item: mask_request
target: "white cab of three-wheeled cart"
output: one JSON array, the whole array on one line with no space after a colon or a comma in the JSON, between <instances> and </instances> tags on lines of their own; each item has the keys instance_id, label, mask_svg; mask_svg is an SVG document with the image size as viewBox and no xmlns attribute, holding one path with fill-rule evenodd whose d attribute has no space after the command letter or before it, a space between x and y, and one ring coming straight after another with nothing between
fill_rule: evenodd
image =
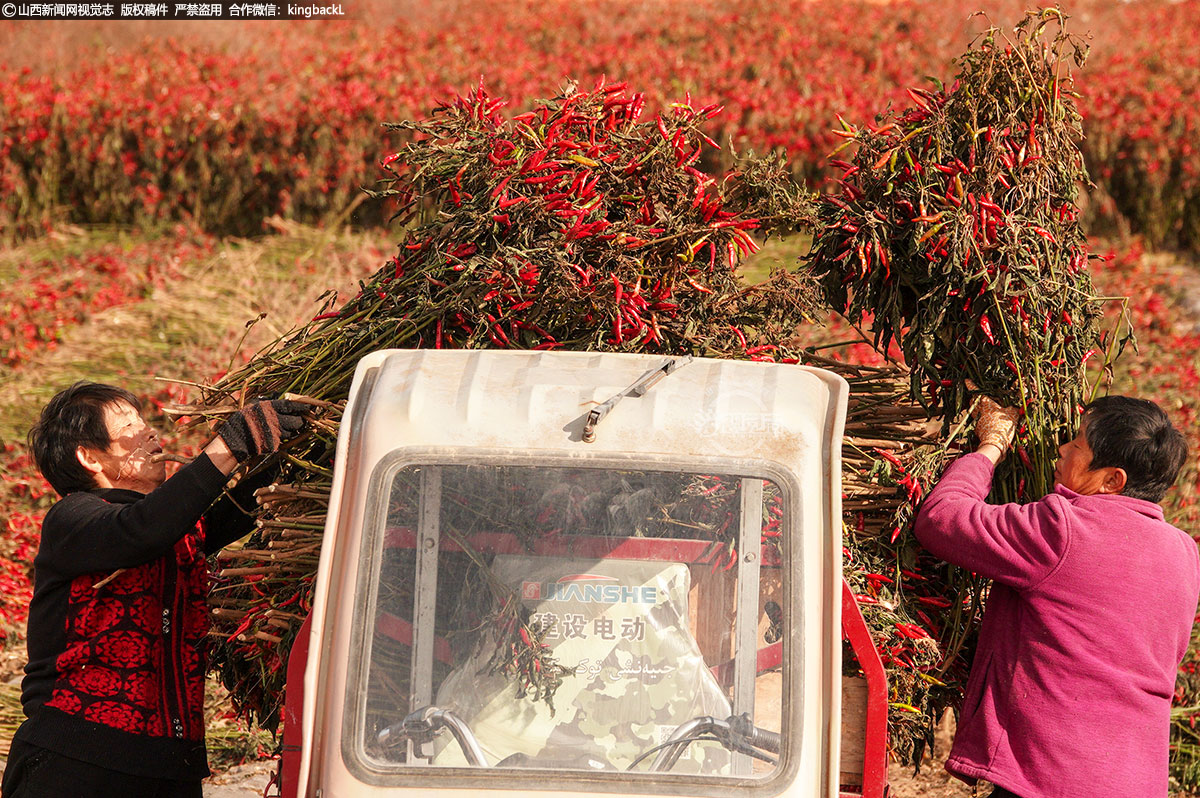
<instances>
[{"instance_id":1,"label":"white cab of three-wheeled cart","mask_svg":"<svg viewBox=\"0 0 1200 798\"><path fill-rule=\"evenodd\" d=\"M395 350L377 352L361 360L343 419L308 642L296 794L313 797L551 793L556 795L837 796L841 681L840 448L848 391L843 379L823 370L783 364L599 353Z\"/></svg>"}]
</instances>

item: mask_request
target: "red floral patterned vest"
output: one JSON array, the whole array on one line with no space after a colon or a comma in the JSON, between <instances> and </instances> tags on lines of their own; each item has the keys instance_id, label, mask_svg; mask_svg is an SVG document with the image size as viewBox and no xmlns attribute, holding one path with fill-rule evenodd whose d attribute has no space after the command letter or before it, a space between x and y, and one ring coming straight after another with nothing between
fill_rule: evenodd
<instances>
[{"instance_id":1,"label":"red floral patterned vest","mask_svg":"<svg viewBox=\"0 0 1200 798\"><path fill-rule=\"evenodd\" d=\"M66 647L57 660L58 677L46 706L136 735L194 740L203 739L204 678L209 620L206 602L208 574L204 551L204 531L199 524L196 530L178 541L171 555L124 571L98 589L93 586L110 575L102 573L79 576L71 582L67 613Z\"/></svg>"}]
</instances>

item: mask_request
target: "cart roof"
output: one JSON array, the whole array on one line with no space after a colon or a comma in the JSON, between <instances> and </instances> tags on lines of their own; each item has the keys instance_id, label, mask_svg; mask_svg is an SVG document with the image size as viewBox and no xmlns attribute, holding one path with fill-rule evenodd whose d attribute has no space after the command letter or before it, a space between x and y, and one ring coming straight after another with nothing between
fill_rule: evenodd
<instances>
[{"instance_id":1,"label":"cart roof","mask_svg":"<svg viewBox=\"0 0 1200 798\"><path fill-rule=\"evenodd\" d=\"M631 453L672 457L720 457L771 461L790 468L802 467L807 458L823 459L821 451L838 414L834 410L847 392L845 381L826 371L793 365L695 358L658 382L642 396L625 396L598 425L594 442L584 443L581 438L589 411L671 359L660 355L562 352L511 352L444 350L387 350L364 357L358 368L352 404L366 402L361 409L365 464L398 447L508 449L589 455Z\"/></svg>"}]
</instances>

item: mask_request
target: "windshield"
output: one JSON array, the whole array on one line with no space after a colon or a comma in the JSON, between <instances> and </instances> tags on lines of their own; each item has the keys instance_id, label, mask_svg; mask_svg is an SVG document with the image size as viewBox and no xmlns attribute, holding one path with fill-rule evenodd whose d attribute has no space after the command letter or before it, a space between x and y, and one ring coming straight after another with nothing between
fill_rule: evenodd
<instances>
[{"instance_id":1,"label":"windshield","mask_svg":"<svg viewBox=\"0 0 1200 798\"><path fill-rule=\"evenodd\" d=\"M562 771L626 771L766 778L774 771L776 756L749 743L781 731L784 542L787 538L784 496L776 482L743 475L520 465L413 465L396 470L385 494L384 523L370 536L364 606L368 608L360 665L361 683L349 696L357 754L376 772L415 767L538 768Z\"/></svg>"}]
</instances>

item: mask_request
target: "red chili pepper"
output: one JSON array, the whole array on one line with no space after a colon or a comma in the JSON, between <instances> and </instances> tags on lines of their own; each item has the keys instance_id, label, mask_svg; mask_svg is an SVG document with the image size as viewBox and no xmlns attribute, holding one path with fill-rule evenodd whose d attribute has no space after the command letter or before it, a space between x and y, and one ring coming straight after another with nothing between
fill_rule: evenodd
<instances>
[{"instance_id":1,"label":"red chili pepper","mask_svg":"<svg viewBox=\"0 0 1200 798\"><path fill-rule=\"evenodd\" d=\"M670 141L670 136L665 126L661 115L656 115L656 124L659 131L665 141Z\"/></svg>"},{"instance_id":2,"label":"red chili pepper","mask_svg":"<svg viewBox=\"0 0 1200 798\"><path fill-rule=\"evenodd\" d=\"M928 111L930 110L928 102L919 92L919 90L907 87L906 92L915 104L923 110Z\"/></svg>"},{"instance_id":3,"label":"red chili pepper","mask_svg":"<svg viewBox=\"0 0 1200 798\"><path fill-rule=\"evenodd\" d=\"M560 164L554 160L541 163L534 167L522 169L522 173L532 174L538 172L548 171L560 168Z\"/></svg>"},{"instance_id":4,"label":"red chili pepper","mask_svg":"<svg viewBox=\"0 0 1200 798\"><path fill-rule=\"evenodd\" d=\"M885 460L904 473L905 471L904 467L898 458L887 450L879 448L873 448L873 451Z\"/></svg>"},{"instance_id":5,"label":"red chili pepper","mask_svg":"<svg viewBox=\"0 0 1200 798\"><path fill-rule=\"evenodd\" d=\"M1028 469L1032 471L1034 467L1026 451L1023 446L1019 445L1016 448L1018 455L1024 466Z\"/></svg>"},{"instance_id":6,"label":"red chili pepper","mask_svg":"<svg viewBox=\"0 0 1200 798\"><path fill-rule=\"evenodd\" d=\"M894 626L903 636L912 639L925 639L931 636L923 629L915 624L909 624L899 623Z\"/></svg>"},{"instance_id":7,"label":"red chili pepper","mask_svg":"<svg viewBox=\"0 0 1200 798\"><path fill-rule=\"evenodd\" d=\"M985 313L980 316L979 326L981 330L990 344L995 345L997 340L992 331L990 320L987 314Z\"/></svg>"},{"instance_id":8,"label":"red chili pepper","mask_svg":"<svg viewBox=\"0 0 1200 798\"><path fill-rule=\"evenodd\" d=\"M238 638L242 634L248 630L254 618L253 613L247 613L244 619L234 631L227 639L227 642L231 642Z\"/></svg>"},{"instance_id":9,"label":"red chili pepper","mask_svg":"<svg viewBox=\"0 0 1200 798\"><path fill-rule=\"evenodd\" d=\"M589 273L584 271L580 266L571 261L567 261L567 265L578 273L582 279L582 287L589 287L591 283L591 277Z\"/></svg>"},{"instance_id":10,"label":"red chili pepper","mask_svg":"<svg viewBox=\"0 0 1200 798\"><path fill-rule=\"evenodd\" d=\"M526 173L533 170L543 162L546 154L546 150L538 150L531 153L520 169L520 173Z\"/></svg>"},{"instance_id":11,"label":"red chili pepper","mask_svg":"<svg viewBox=\"0 0 1200 798\"><path fill-rule=\"evenodd\" d=\"M510 341L497 321L496 317L487 313L487 319L492 325L489 329L489 335L494 343L502 347L509 347Z\"/></svg>"},{"instance_id":12,"label":"red chili pepper","mask_svg":"<svg viewBox=\"0 0 1200 798\"><path fill-rule=\"evenodd\" d=\"M493 199L497 197L505 190L512 178L512 175L508 175L493 189L490 195Z\"/></svg>"}]
</instances>

